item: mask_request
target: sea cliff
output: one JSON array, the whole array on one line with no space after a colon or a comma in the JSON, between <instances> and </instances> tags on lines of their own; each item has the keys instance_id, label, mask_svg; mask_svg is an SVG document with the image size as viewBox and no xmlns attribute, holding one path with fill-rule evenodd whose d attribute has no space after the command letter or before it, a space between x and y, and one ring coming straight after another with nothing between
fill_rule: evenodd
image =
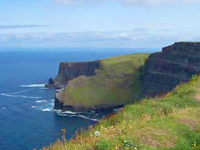
<instances>
[{"instance_id":1,"label":"sea cliff","mask_svg":"<svg viewBox=\"0 0 200 150\"><path fill-rule=\"evenodd\" d=\"M178 42L165 48L160 52L154 53L149 56L149 54L135 54L116 57L96 61L86 62L72 62L61 63L58 75L55 79L50 79L49 84L45 86L63 90L61 90L55 94L55 109L70 110L102 110L119 107L135 102L145 97L153 97L165 94L175 88L179 84L189 81L193 75L200 73L200 43L188 42Z\"/></svg>"},{"instance_id":2,"label":"sea cliff","mask_svg":"<svg viewBox=\"0 0 200 150\"><path fill-rule=\"evenodd\" d=\"M61 90L55 94L55 109L70 110L80 111L87 110L104 110L116 108L132 103L137 99L140 99L141 95L142 82L142 78L143 66L149 54L135 54L131 55L128 55L110 58L102 60L90 62L61 63L58 75L55 79L50 79L50 83L46 87L60 88Z\"/></svg>"},{"instance_id":3,"label":"sea cliff","mask_svg":"<svg viewBox=\"0 0 200 150\"><path fill-rule=\"evenodd\" d=\"M67 150L65 149L73 150L117 150L115 149L122 150L200 150L200 91L200 77L194 76L190 82L181 85L175 88L172 92L168 93L165 97L152 99L144 99L138 103L127 105L116 114L106 118L102 119L97 125L93 127L89 127L87 131L82 130L76 133L76 134L72 140L62 142L58 141L43 150Z\"/></svg>"},{"instance_id":4,"label":"sea cliff","mask_svg":"<svg viewBox=\"0 0 200 150\"><path fill-rule=\"evenodd\" d=\"M109 69L114 68L116 64L110 66L110 68L105 67L109 61L110 62L114 63L113 58L106 61L104 67L100 65L99 70L103 70L105 74L100 74L96 70L96 75L86 78L96 77L93 83L98 86L102 85L102 81L107 81L104 80L95 81L104 75L105 78L120 76L121 73L126 74L133 75L132 78L127 78L127 81L123 80L123 86L117 86L121 89L131 87L132 97L128 96L130 98L141 98L147 96L140 101L126 106L122 109L119 109L118 113L103 119L94 127L89 127L87 131L82 130L76 134L74 138L69 141L63 142L58 141L43 150L54 150L59 149L63 150L68 149L75 149L80 150L84 149L97 150L107 149L111 150L118 149L122 150L125 149L157 150L164 149L176 150L181 149L200 149L200 82L200 76L198 75L200 72L200 43L184 42L180 42L164 48L162 52L156 53L150 55L135 54L137 55L129 55L128 59L134 61L130 66L125 63L127 60L127 56L120 57L126 60L118 62L117 64L123 64L123 67L116 67L119 72L114 71ZM73 82L84 81L83 83L91 79L86 79L83 75L74 80L69 81L64 91L59 94L65 93L68 95L71 86L77 88ZM86 89L91 86L90 84L82 84L77 87ZM121 100L123 99L119 96L114 99ZM113 80L114 85L116 86L117 80ZM116 94L109 91L112 96ZM128 72L124 71L124 68L128 69ZM128 93L121 92L125 95ZM126 78L126 75L121 78ZM146 60L146 62L141 62ZM133 67L135 65L138 67ZM108 75L110 73L113 75ZM130 103L134 101L129 101Z\"/></svg>"},{"instance_id":5,"label":"sea cliff","mask_svg":"<svg viewBox=\"0 0 200 150\"><path fill-rule=\"evenodd\" d=\"M60 63L59 70L57 77L54 78L56 79L49 79L49 83L47 84L46 85L47 88L53 88L60 89L65 87L69 81L77 77L82 75L89 76L95 75L95 69L98 69L99 67L100 61L92 61L88 62L66 62Z\"/></svg>"},{"instance_id":6,"label":"sea cliff","mask_svg":"<svg viewBox=\"0 0 200 150\"><path fill-rule=\"evenodd\" d=\"M144 94L148 96L152 96L161 95L165 94L175 88L176 85L189 81L191 79L192 75L200 73L200 43L190 42L178 42L174 44L167 47L163 48L162 52L155 53L150 55L145 64L144 81L143 79L144 90Z\"/></svg>"}]
</instances>

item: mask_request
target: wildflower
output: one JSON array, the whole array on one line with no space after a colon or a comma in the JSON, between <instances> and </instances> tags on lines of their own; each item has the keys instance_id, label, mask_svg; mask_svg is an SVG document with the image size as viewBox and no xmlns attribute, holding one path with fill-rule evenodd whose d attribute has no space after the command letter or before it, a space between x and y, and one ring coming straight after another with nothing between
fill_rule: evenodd
<instances>
[{"instance_id":1,"label":"wildflower","mask_svg":"<svg viewBox=\"0 0 200 150\"><path fill-rule=\"evenodd\" d=\"M137 147L135 147L134 150L137 150Z\"/></svg>"},{"instance_id":2,"label":"wildflower","mask_svg":"<svg viewBox=\"0 0 200 150\"><path fill-rule=\"evenodd\" d=\"M100 136L100 132L99 131L95 131L95 133L94 133L96 137L99 137Z\"/></svg>"}]
</instances>

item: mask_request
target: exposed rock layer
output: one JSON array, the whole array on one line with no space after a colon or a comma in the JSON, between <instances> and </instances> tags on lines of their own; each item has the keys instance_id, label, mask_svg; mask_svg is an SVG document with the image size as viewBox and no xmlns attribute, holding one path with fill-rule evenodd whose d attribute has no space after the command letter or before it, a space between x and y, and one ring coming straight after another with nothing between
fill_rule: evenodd
<instances>
[{"instance_id":1,"label":"exposed rock layer","mask_svg":"<svg viewBox=\"0 0 200 150\"><path fill-rule=\"evenodd\" d=\"M140 54L112 58L102 61L68 63L61 63L58 76L54 79L50 79L47 87L62 88L64 89L60 92L56 92L55 109L82 110L87 109L94 110L101 109L103 110L109 108L121 106L125 104L133 102L135 98L140 99L146 95L151 97L164 94L175 88L175 86L181 83L189 81L191 79L192 75L200 73L200 43L180 42L164 48L162 52L151 54L147 60L148 55ZM146 59L144 70L144 72L139 69L143 66Z\"/></svg>"},{"instance_id":2,"label":"exposed rock layer","mask_svg":"<svg viewBox=\"0 0 200 150\"><path fill-rule=\"evenodd\" d=\"M177 84L189 81L194 74L200 73L200 43L180 42L167 47L163 48L162 52L152 54L148 59L145 64L145 71L143 83L144 85L144 94L148 96L152 96L164 94L168 92L174 88Z\"/></svg>"},{"instance_id":3,"label":"exposed rock layer","mask_svg":"<svg viewBox=\"0 0 200 150\"><path fill-rule=\"evenodd\" d=\"M54 80L50 79L49 84L45 87L56 88L55 103L55 109L70 110L78 111L93 110L108 110L124 106L126 104L132 103L137 97L140 97L140 92L142 88L142 82L140 79L140 72L144 69L141 69L149 55L150 54L132 54L134 55L129 55L114 57L106 59L99 61L89 62L65 63L61 63L60 66L59 74Z\"/></svg>"},{"instance_id":4,"label":"exposed rock layer","mask_svg":"<svg viewBox=\"0 0 200 150\"><path fill-rule=\"evenodd\" d=\"M65 87L69 81L73 79L82 75L88 76L92 76L95 75L95 70L99 68L100 61L92 61L90 62L70 62L60 63L58 76L52 81L52 79L50 79L48 84L45 86L48 88L53 88L60 89Z\"/></svg>"}]
</instances>

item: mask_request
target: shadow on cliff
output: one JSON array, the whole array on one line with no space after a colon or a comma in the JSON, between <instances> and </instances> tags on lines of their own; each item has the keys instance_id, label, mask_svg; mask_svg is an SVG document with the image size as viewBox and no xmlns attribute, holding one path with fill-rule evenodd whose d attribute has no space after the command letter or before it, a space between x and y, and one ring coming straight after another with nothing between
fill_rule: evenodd
<instances>
[{"instance_id":1,"label":"shadow on cliff","mask_svg":"<svg viewBox=\"0 0 200 150\"><path fill-rule=\"evenodd\" d=\"M178 84L184 83L190 81L193 75L198 74L200 73L200 43L192 42L176 42L176 43L167 47L163 48L162 52L155 53L150 55L145 64L143 80L143 90L142 88L143 95L145 95L149 97L153 97L163 95L174 89Z\"/></svg>"}]
</instances>

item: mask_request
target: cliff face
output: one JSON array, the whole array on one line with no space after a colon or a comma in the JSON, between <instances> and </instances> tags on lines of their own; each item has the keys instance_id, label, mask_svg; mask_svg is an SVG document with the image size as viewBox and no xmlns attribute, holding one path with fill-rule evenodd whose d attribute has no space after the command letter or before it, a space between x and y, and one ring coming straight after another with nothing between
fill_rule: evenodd
<instances>
[{"instance_id":1,"label":"cliff face","mask_svg":"<svg viewBox=\"0 0 200 150\"><path fill-rule=\"evenodd\" d=\"M148 59L145 64L145 70L143 83L144 85L144 91L145 95L150 96L152 96L164 94L168 92L174 88L177 84L184 82L189 81L194 74L200 73L200 43L179 42L167 47L163 48L162 52L152 54Z\"/></svg>"},{"instance_id":2,"label":"cliff face","mask_svg":"<svg viewBox=\"0 0 200 150\"><path fill-rule=\"evenodd\" d=\"M62 88L62 91L56 92L55 99L55 109L70 110L80 111L87 110L105 110L109 109L123 106L126 104L132 103L135 99L139 97L142 86L142 81L140 80L140 76L141 68L144 64L149 55L150 54L135 54L133 55L129 55L117 57L110 58L95 62L71 63L61 63L60 68L59 75L54 79L53 86L57 88ZM52 82L51 78L48 82Z\"/></svg>"},{"instance_id":3,"label":"cliff face","mask_svg":"<svg viewBox=\"0 0 200 150\"><path fill-rule=\"evenodd\" d=\"M54 88L58 89L63 88L66 86L69 81L79 76L83 75L87 76L91 76L95 75L95 70L99 68L100 61L92 61L90 62L70 62L60 63L58 76L54 79L50 79L48 84L45 86L48 88Z\"/></svg>"},{"instance_id":4,"label":"cliff face","mask_svg":"<svg viewBox=\"0 0 200 150\"><path fill-rule=\"evenodd\" d=\"M155 96L164 94L172 90L178 84L189 81L191 79L192 75L200 73L200 43L179 42L167 47L163 48L162 52L155 53L150 55L148 54L138 54L116 57L98 61L88 62L65 63L61 63L58 76L54 79L49 79L48 87L61 88L64 90L56 93L55 109L77 110L92 109L98 109L122 106L126 104L133 103L136 99L140 99L146 96L154 97Z\"/></svg>"}]
</instances>

